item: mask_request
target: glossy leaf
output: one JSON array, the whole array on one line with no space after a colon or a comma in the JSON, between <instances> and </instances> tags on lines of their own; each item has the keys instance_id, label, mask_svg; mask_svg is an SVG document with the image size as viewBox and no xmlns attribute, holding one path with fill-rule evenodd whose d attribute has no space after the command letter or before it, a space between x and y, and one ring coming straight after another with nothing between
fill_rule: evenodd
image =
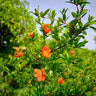
<instances>
[{"instance_id":1,"label":"glossy leaf","mask_svg":"<svg viewBox=\"0 0 96 96\"><path fill-rule=\"evenodd\" d=\"M92 28L96 33L96 27L92 26L89 27Z\"/></svg>"},{"instance_id":2,"label":"glossy leaf","mask_svg":"<svg viewBox=\"0 0 96 96\"><path fill-rule=\"evenodd\" d=\"M88 41L86 40L83 41L77 44L77 47L84 47L85 45Z\"/></svg>"},{"instance_id":3,"label":"glossy leaf","mask_svg":"<svg viewBox=\"0 0 96 96\"><path fill-rule=\"evenodd\" d=\"M48 9L43 13L43 17L44 16L48 13L50 9Z\"/></svg>"},{"instance_id":4,"label":"glossy leaf","mask_svg":"<svg viewBox=\"0 0 96 96\"><path fill-rule=\"evenodd\" d=\"M86 12L83 14L82 14L81 18L82 18L88 13Z\"/></svg>"},{"instance_id":5,"label":"glossy leaf","mask_svg":"<svg viewBox=\"0 0 96 96\"><path fill-rule=\"evenodd\" d=\"M66 14L63 14L63 19L65 22L66 18Z\"/></svg>"},{"instance_id":6,"label":"glossy leaf","mask_svg":"<svg viewBox=\"0 0 96 96\"><path fill-rule=\"evenodd\" d=\"M74 19L69 23L70 27L71 25L74 26L77 24L78 20L79 19Z\"/></svg>"},{"instance_id":7,"label":"glossy leaf","mask_svg":"<svg viewBox=\"0 0 96 96\"><path fill-rule=\"evenodd\" d=\"M64 23L63 19L60 17L58 18L60 22Z\"/></svg>"},{"instance_id":8,"label":"glossy leaf","mask_svg":"<svg viewBox=\"0 0 96 96\"><path fill-rule=\"evenodd\" d=\"M85 10L81 11L81 15L88 11L88 9L83 9Z\"/></svg>"},{"instance_id":9,"label":"glossy leaf","mask_svg":"<svg viewBox=\"0 0 96 96\"><path fill-rule=\"evenodd\" d=\"M77 14L74 12L71 13L74 18L77 18Z\"/></svg>"},{"instance_id":10,"label":"glossy leaf","mask_svg":"<svg viewBox=\"0 0 96 96\"><path fill-rule=\"evenodd\" d=\"M53 11L52 9L52 18L54 18L56 14L54 9Z\"/></svg>"},{"instance_id":11,"label":"glossy leaf","mask_svg":"<svg viewBox=\"0 0 96 96\"><path fill-rule=\"evenodd\" d=\"M45 16L44 15L43 11L41 11L40 14L41 17Z\"/></svg>"},{"instance_id":12,"label":"glossy leaf","mask_svg":"<svg viewBox=\"0 0 96 96\"><path fill-rule=\"evenodd\" d=\"M33 13L37 16L39 16L39 13L37 9L35 9L35 13Z\"/></svg>"}]
</instances>

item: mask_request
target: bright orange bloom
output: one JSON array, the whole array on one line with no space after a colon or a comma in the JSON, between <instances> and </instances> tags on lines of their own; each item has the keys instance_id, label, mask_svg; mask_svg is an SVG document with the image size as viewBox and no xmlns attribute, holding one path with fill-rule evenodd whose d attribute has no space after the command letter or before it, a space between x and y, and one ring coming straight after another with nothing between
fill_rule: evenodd
<instances>
[{"instance_id":1,"label":"bright orange bloom","mask_svg":"<svg viewBox=\"0 0 96 96\"><path fill-rule=\"evenodd\" d=\"M23 56L23 52L22 54L23 51L24 53L25 47L22 47L22 52L21 51L20 53L20 48L18 47L13 47L16 49L15 52L14 56L16 57L20 57Z\"/></svg>"},{"instance_id":2,"label":"bright orange bloom","mask_svg":"<svg viewBox=\"0 0 96 96\"><path fill-rule=\"evenodd\" d=\"M48 47L44 47L41 51L43 51L41 53L43 57L49 58L51 54L50 53L50 49Z\"/></svg>"},{"instance_id":3,"label":"bright orange bloom","mask_svg":"<svg viewBox=\"0 0 96 96\"><path fill-rule=\"evenodd\" d=\"M18 53L16 49L15 54L15 55L13 56L18 57Z\"/></svg>"},{"instance_id":4,"label":"bright orange bloom","mask_svg":"<svg viewBox=\"0 0 96 96\"><path fill-rule=\"evenodd\" d=\"M18 53L17 49L15 52L15 56L14 54L15 57L19 57L23 56L23 53L21 52Z\"/></svg>"},{"instance_id":5,"label":"bright orange bloom","mask_svg":"<svg viewBox=\"0 0 96 96\"><path fill-rule=\"evenodd\" d=\"M50 28L49 30L50 24L45 24L41 27L43 27L44 33L45 34L49 33L50 32L51 32Z\"/></svg>"},{"instance_id":6,"label":"bright orange bloom","mask_svg":"<svg viewBox=\"0 0 96 96\"><path fill-rule=\"evenodd\" d=\"M74 56L74 51L69 52L73 55L71 56Z\"/></svg>"},{"instance_id":7,"label":"bright orange bloom","mask_svg":"<svg viewBox=\"0 0 96 96\"><path fill-rule=\"evenodd\" d=\"M33 38L33 32L31 32L30 34L29 32L30 37Z\"/></svg>"},{"instance_id":8,"label":"bright orange bloom","mask_svg":"<svg viewBox=\"0 0 96 96\"><path fill-rule=\"evenodd\" d=\"M64 82L64 80L62 79L62 75L58 81L59 84L63 84Z\"/></svg>"},{"instance_id":9,"label":"bright orange bloom","mask_svg":"<svg viewBox=\"0 0 96 96\"><path fill-rule=\"evenodd\" d=\"M28 81L28 84L32 83L30 82L32 81Z\"/></svg>"},{"instance_id":10,"label":"bright orange bloom","mask_svg":"<svg viewBox=\"0 0 96 96\"><path fill-rule=\"evenodd\" d=\"M24 55L22 54L24 53L20 52L18 53L18 57L20 57Z\"/></svg>"},{"instance_id":11,"label":"bright orange bloom","mask_svg":"<svg viewBox=\"0 0 96 96\"><path fill-rule=\"evenodd\" d=\"M18 52L20 48L19 47L15 47L15 48Z\"/></svg>"},{"instance_id":12,"label":"bright orange bloom","mask_svg":"<svg viewBox=\"0 0 96 96\"><path fill-rule=\"evenodd\" d=\"M45 79L44 70L34 69L35 75L34 75L40 83L41 80L42 81L46 80Z\"/></svg>"}]
</instances>

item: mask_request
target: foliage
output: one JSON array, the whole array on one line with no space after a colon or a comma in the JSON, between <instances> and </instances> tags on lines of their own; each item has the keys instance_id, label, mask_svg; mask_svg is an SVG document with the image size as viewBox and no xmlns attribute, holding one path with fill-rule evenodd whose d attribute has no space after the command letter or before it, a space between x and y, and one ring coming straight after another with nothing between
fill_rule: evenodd
<instances>
[{"instance_id":1,"label":"foliage","mask_svg":"<svg viewBox=\"0 0 96 96\"><path fill-rule=\"evenodd\" d=\"M47 10L43 12L43 11L39 12L39 8L34 10L36 11L35 12L31 12L36 16L37 16L36 21L40 26L40 30L42 33L41 35L35 31L31 32L34 28L27 31L31 25L27 24L29 25L26 28L25 32L30 32L31 33L23 35L24 38L20 37L20 41L19 43L14 45L14 49L9 54L6 58L0 58L0 89L0 95L3 96L56 96L92 96L96 95L96 61L95 56L96 58L96 52L94 51L90 51L86 49L84 49L80 48L84 46L87 42L85 38L86 33L86 29L87 29L94 24L96 24L96 20L95 20L90 16L88 21L84 24L82 22L82 18L86 15L87 9L83 8L88 4L90 3L85 0L71 0L67 2L75 5L77 9L77 11L71 13L74 19L67 23L68 17L66 13L68 9L64 9L60 11L62 15L62 17L58 17L58 19L55 19L56 14L55 10L53 10L47 9ZM50 24L45 24L44 20L46 19L50 19ZM17 31L13 31L18 33L16 34L22 34ZM82 38L84 39L81 43L80 40ZM30 19L31 18L27 18L27 20ZM24 24L26 25L26 21ZM22 12L23 10L19 11ZM18 36L15 37L18 38Z\"/></svg>"},{"instance_id":2,"label":"foliage","mask_svg":"<svg viewBox=\"0 0 96 96\"><path fill-rule=\"evenodd\" d=\"M6 53L10 53L12 51L8 51L11 50L13 46L18 46L24 43L25 42L21 42L25 40L22 38L25 38L24 34L26 34L30 32L35 30L36 26L36 24L34 20L33 16L30 15L30 12L28 12L28 6L27 2L23 1L25 2L22 2L18 0L0 0L0 52L4 52L6 55Z\"/></svg>"}]
</instances>

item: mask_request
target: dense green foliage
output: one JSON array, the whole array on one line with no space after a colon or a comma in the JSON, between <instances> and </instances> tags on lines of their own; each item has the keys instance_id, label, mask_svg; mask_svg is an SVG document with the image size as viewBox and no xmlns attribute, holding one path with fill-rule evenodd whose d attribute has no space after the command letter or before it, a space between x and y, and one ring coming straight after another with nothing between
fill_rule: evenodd
<instances>
[{"instance_id":1,"label":"dense green foliage","mask_svg":"<svg viewBox=\"0 0 96 96\"><path fill-rule=\"evenodd\" d=\"M24 43L22 41L25 39L20 37L24 37L24 34L28 33L35 30L36 26L35 27L36 23L34 21L33 15L32 17L28 11L28 6L27 2L22 2L18 0L0 0L0 52L8 53L12 52L10 51L12 48L12 47L21 45L22 44Z\"/></svg>"},{"instance_id":2,"label":"dense green foliage","mask_svg":"<svg viewBox=\"0 0 96 96\"><path fill-rule=\"evenodd\" d=\"M34 50L27 50L25 54L29 52L30 52L30 54L26 59L26 55L20 58L16 58L14 57L8 61L7 62L2 59L2 63L1 61L2 66L6 64L7 66L9 65L13 66L12 70L9 70L8 67L1 67L0 65L0 68L2 68L2 70L0 78L1 78L0 83L1 83L0 86L1 94L6 88L6 94L10 94L12 96L26 96L30 95L35 96L40 96L44 95L47 96L49 95L54 96L67 95L65 96L72 95L76 95L80 94L84 96L91 96L93 93L93 96L96 94L96 72L96 61L95 56L96 58L96 52L94 51L90 51L86 49L77 49L79 48L74 49L75 51L75 55L73 56L71 55L69 49L67 52L66 48L62 48L59 52L59 53L62 53L58 55L58 51L57 51L53 54L51 54L52 57L48 59L43 58L38 61L39 62L30 63L30 65L23 70L19 75L16 75L16 70L18 71L24 65L24 61L26 64L29 63L32 59L32 61L36 59L34 58L40 57L35 54L33 55ZM45 74L46 78L44 82L39 82L35 79L34 74L33 72L34 68L41 68L45 69ZM58 80L61 74L64 80L64 84L60 86L57 82L58 82ZM13 79L11 78L15 78L11 85L10 86L7 84L10 79ZM31 84L28 84L28 81L31 81ZM6 78L7 71L8 73L7 77ZM53 41L51 44L52 45ZM13 70L16 69L15 71ZM54 59L55 57L55 61ZM13 62L15 63L12 63Z\"/></svg>"},{"instance_id":3,"label":"dense green foliage","mask_svg":"<svg viewBox=\"0 0 96 96\"><path fill-rule=\"evenodd\" d=\"M96 58L96 52L81 48L83 45L84 47L87 42L84 36L87 34L86 29L90 28L94 28L91 25L96 24L96 20L94 20L93 16L89 15L88 20L85 24L83 24L81 19L86 15L88 10L84 9L86 5L90 3L85 0L71 0L67 2L75 5L77 9L77 11L71 13L74 19L72 20L67 24L68 16L66 16L66 13L68 9L64 9L61 11L62 17L58 17L58 20L54 18L56 14L54 10L47 9L44 13L43 11L39 12L39 8L34 10L36 11L35 12L31 12L36 16L37 16L36 21L40 26L40 31L42 32L41 36L38 32L35 31L35 24L36 24L33 19L33 18L25 7L27 3L27 2L23 3L18 0L0 0L1 4L2 10L7 10L7 8L9 8L9 12L6 11L3 16L3 11L0 12L0 16L2 16L1 20L0 27L2 30L0 34L2 33L6 33L6 35L11 38L8 38L4 35L2 35L5 39L0 40L1 42L2 40L1 45L5 47L7 49L8 55L4 56L1 55L4 55L3 50L0 56L0 69L0 96L73 96L95 96L96 94L96 61L95 56ZM40 81L36 77L34 69L38 69L43 70L45 78L44 80ZM41 54L42 50L46 45L50 50L49 54L50 53L51 55L49 57L45 58L44 53L46 56L46 52L42 53ZM19 47L20 51L23 55L18 57L15 53L17 51L13 48L15 47ZM50 26L47 26L44 31L43 25L45 24L45 20L46 18L50 20ZM57 83L61 76L64 81L64 82L61 84ZM8 49L7 42L4 46L4 41L6 40L11 47ZM33 36L31 37L28 33L32 32L33 30ZM22 47L26 48L24 52L22 52ZM84 41L80 42L80 40L82 37ZM9 16L5 18L6 14ZM13 35L8 35L9 33ZM41 76L41 73L38 74ZM6 28L3 26L7 26ZM18 11L13 11L16 10ZM9 19L12 18L11 20ZM46 31L45 33L43 32Z\"/></svg>"}]
</instances>

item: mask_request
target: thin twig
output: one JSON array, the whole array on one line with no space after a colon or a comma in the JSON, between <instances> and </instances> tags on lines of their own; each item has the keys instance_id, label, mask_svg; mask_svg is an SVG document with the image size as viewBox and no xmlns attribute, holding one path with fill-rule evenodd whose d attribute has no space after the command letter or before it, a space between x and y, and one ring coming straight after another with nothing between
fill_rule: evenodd
<instances>
[{"instance_id":1,"label":"thin twig","mask_svg":"<svg viewBox=\"0 0 96 96\"><path fill-rule=\"evenodd\" d=\"M39 17L49 19L48 17L42 16L37 16ZM60 21L58 19L52 18L51 19L53 20ZM66 21L64 21L64 25L65 23L67 25Z\"/></svg>"}]
</instances>

